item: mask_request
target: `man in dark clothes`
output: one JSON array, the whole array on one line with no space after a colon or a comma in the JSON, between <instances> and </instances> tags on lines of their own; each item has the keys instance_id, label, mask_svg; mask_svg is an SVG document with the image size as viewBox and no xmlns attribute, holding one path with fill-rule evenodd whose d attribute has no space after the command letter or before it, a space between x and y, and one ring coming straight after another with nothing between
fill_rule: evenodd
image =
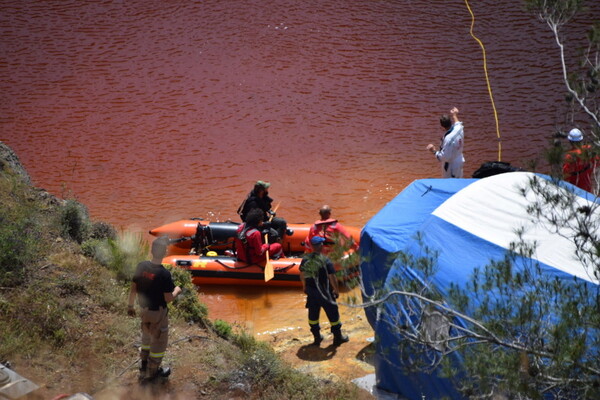
<instances>
[{"instance_id":1,"label":"man in dark clothes","mask_svg":"<svg viewBox=\"0 0 600 400\"><path fill-rule=\"evenodd\" d=\"M141 321L141 345L140 356L141 360L140 379L150 381L154 380L159 377L167 377L171 374L169 368L164 369L160 367L168 342L168 311L167 304L175 299L181 292L181 288L174 285L170 272L162 266L162 260L166 254L169 241L168 237L160 237L152 242L152 260L139 263L134 275L129 297L128 312L129 316L136 316L134 302L137 294Z\"/></svg>"},{"instance_id":2,"label":"man in dark clothes","mask_svg":"<svg viewBox=\"0 0 600 400\"><path fill-rule=\"evenodd\" d=\"M256 208L263 210L264 216L263 221L268 221L271 214L273 214L271 210L273 199L268 196L268 188L270 187L270 183L259 180L256 183L253 189L238 209L238 213L243 221L245 222L249 211Z\"/></svg>"},{"instance_id":3,"label":"man in dark clothes","mask_svg":"<svg viewBox=\"0 0 600 400\"><path fill-rule=\"evenodd\" d=\"M314 252L305 254L302 260L300 268L300 278L302 283L303 289L307 296L308 320L311 331L314 337L313 345L318 345L322 342L323 337L320 333L319 317L321 308L324 309L331 326L331 331L334 336L333 346L337 346L349 341L349 337L341 333L341 329L342 325L337 304L335 300L339 295L339 291L334 269L333 264L329 258L322 254L324 238L320 236L316 236L311 239L311 244Z\"/></svg>"}]
</instances>

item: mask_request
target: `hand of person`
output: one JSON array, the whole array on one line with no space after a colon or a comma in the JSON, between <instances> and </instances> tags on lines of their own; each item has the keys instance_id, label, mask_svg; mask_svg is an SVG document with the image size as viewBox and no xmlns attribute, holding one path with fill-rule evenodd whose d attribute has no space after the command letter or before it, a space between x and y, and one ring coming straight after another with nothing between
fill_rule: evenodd
<instances>
[{"instance_id":1,"label":"hand of person","mask_svg":"<svg viewBox=\"0 0 600 400\"><path fill-rule=\"evenodd\" d=\"M128 306L127 314L132 317L135 317L136 315L135 309L134 306Z\"/></svg>"},{"instance_id":2,"label":"hand of person","mask_svg":"<svg viewBox=\"0 0 600 400\"><path fill-rule=\"evenodd\" d=\"M451 114L458 114L459 112L458 108L457 107L453 107L450 111Z\"/></svg>"},{"instance_id":3,"label":"hand of person","mask_svg":"<svg viewBox=\"0 0 600 400\"><path fill-rule=\"evenodd\" d=\"M428 144L426 148L429 151L433 153L435 153L435 146L432 144Z\"/></svg>"},{"instance_id":4,"label":"hand of person","mask_svg":"<svg viewBox=\"0 0 600 400\"><path fill-rule=\"evenodd\" d=\"M176 297L182 293L182 290L180 286L176 286L173 292L173 297Z\"/></svg>"},{"instance_id":5,"label":"hand of person","mask_svg":"<svg viewBox=\"0 0 600 400\"><path fill-rule=\"evenodd\" d=\"M268 213L270 216L274 217L276 216L276 212L272 210L269 210Z\"/></svg>"}]
</instances>

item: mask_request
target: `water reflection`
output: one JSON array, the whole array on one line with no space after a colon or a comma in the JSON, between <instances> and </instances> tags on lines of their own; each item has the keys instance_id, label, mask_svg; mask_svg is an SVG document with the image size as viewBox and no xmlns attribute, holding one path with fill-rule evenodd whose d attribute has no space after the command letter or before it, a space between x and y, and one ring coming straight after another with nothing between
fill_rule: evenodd
<instances>
[{"instance_id":1,"label":"water reflection","mask_svg":"<svg viewBox=\"0 0 600 400\"><path fill-rule=\"evenodd\" d=\"M312 222L320 204L331 204L342 223L360 227L413 179L439 176L438 162L425 149L426 144L439 142L438 115L457 105L465 125L465 176L470 175L482 162L498 159L495 124L483 73L480 47L469 35L470 15L462 2L432 1L257 1L147 2L15 1L5 0L0 15L0 97L0 139L15 149L36 184L56 194L72 196L89 206L92 217L140 232L183 218L236 219L235 210L257 178L272 182L271 195L282 204L278 213L290 222ZM563 101L558 54L548 29L525 11L520 2L480 1L471 5L477 20L474 31L486 46L489 72L500 120L504 160L520 166L537 157L549 134L565 123L559 117ZM288 309L302 309L302 298L296 292L277 289L211 288L202 288L215 317L236 321L254 321L254 330L273 328L266 321L286 317L286 327L301 323ZM574 39L581 32L575 23Z\"/></svg>"}]
</instances>

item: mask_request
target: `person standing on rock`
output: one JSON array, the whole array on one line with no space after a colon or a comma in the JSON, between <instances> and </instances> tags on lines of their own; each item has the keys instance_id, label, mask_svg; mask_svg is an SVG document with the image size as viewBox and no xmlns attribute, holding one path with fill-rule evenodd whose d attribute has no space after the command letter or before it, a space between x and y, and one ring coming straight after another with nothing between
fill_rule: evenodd
<instances>
[{"instance_id":1,"label":"person standing on rock","mask_svg":"<svg viewBox=\"0 0 600 400\"><path fill-rule=\"evenodd\" d=\"M304 292L307 296L306 307L308 310L308 321L311 332L314 337L313 345L320 345L323 339L320 330L319 320L321 307L324 309L331 326L331 331L334 337L333 345L337 346L349 341L348 336L344 335L341 330L342 325L338 307L336 300L339 296L339 292L337 280L333 264L329 258L322 253L325 238L321 236L314 236L311 240L311 244L314 252L305 254L302 260L300 268L300 277Z\"/></svg>"},{"instance_id":2,"label":"person standing on rock","mask_svg":"<svg viewBox=\"0 0 600 400\"><path fill-rule=\"evenodd\" d=\"M134 304L137 295L141 321L140 380L149 382L161 377L166 379L171 373L170 368L164 368L160 367L163 358L168 344L168 333L169 327L167 303L172 302L182 291L179 286L175 286L170 272L162 266L162 260L166 254L169 240L167 236L154 239L151 249L152 260L139 263L134 274L129 297L128 313L131 317L136 315Z\"/></svg>"}]
</instances>

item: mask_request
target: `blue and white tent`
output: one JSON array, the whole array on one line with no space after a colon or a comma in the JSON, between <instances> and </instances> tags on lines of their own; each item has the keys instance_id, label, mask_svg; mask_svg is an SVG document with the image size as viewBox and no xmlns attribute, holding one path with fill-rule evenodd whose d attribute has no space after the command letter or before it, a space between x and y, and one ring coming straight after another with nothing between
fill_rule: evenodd
<instances>
[{"instance_id":1,"label":"blue and white tent","mask_svg":"<svg viewBox=\"0 0 600 400\"><path fill-rule=\"evenodd\" d=\"M510 172L482 179L427 179L415 181L390 202L366 224L361 235L360 249L362 258L361 270L366 292L371 295L378 288L385 292L393 290L398 279L407 279L406 266L400 264L401 260L389 261L392 254L401 251L411 254L421 254L423 245L440 252L437 261L438 269L433 278L433 284L443 296L451 284L465 285L475 268L483 269L492 260L502 260L511 243L517 239L515 229L525 227L524 239L538 243L535 259L540 265L543 273L551 277L579 279L595 287L599 284L598 278L575 257L575 245L569 238L569 232L553 233L539 224L533 223L527 209L533 193L524 196L521 189L527 187L534 174L523 172ZM392 325L398 322L388 319L404 312L399 305L389 302L381 307L388 307L383 313L375 307L366 308L367 317L377 336L376 371L378 387L410 399L464 398L455 390L453 383L434 374L409 374L402 371L401 356L395 353L394 344L400 340ZM582 205L591 205L598 200L591 194L565 183L563 188L577 194L576 201ZM420 244L415 238L417 231L422 235ZM519 268L518 262L513 268Z\"/></svg>"}]
</instances>

